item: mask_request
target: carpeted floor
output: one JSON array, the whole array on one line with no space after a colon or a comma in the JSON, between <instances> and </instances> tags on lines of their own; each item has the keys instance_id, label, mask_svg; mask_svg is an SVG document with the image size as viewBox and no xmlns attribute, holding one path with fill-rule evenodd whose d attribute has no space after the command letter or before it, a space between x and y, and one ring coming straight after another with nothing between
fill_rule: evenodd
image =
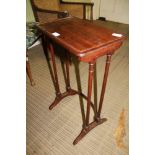
<instances>
[{"instance_id":1,"label":"carpeted floor","mask_svg":"<svg viewBox=\"0 0 155 155\"><path fill-rule=\"evenodd\" d=\"M73 146L72 142L80 132L82 123L81 113L80 109L79 98L77 95L69 97L67 97L61 101L62 102L58 105L51 111L48 108L50 104L51 104L55 97L55 91L50 74L43 51L41 46L39 45L33 48L29 51L29 55L32 73L36 84L34 87L31 86L28 77L26 85L27 87L26 93L27 97L27 144L27 155L123 155L128 154L116 146L114 135L115 129L117 128L119 116L124 107L128 113L128 91L129 67L129 54L128 56L129 47L128 38L124 43L122 47L113 55L112 60L105 97L104 104L101 116L108 118L108 121L94 129L81 140L77 145ZM98 100L99 100L105 62L105 57L98 58L97 64ZM88 63L80 63L80 70L82 91L87 95ZM97 21L97 24L103 25L118 32L122 32L128 35L128 25L111 22L101 22ZM62 72L61 63L57 57L56 60L58 71L58 76L61 87L62 92L65 90L64 79ZM72 65L70 71L71 69L71 86L76 89L77 85L74 65ZM127 112L126 125L126 135L124 139L124 143L128 146L128 114ZM91 116L93 114L91 111Z\"/></svg>"}]
</instances>

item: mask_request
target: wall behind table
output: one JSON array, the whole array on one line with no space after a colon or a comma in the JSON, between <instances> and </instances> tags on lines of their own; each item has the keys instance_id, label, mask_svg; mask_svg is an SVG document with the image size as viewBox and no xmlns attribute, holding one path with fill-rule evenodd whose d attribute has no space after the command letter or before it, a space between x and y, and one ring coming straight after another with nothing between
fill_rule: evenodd
<instances>
[{"instance_id":1,"label":"wall behind table","mask_svg":"<svg viewBox=\"0 0 155 155\"><path fill-rule=\"evenodd\" d=\"M100 8L100 17L106 17L107 20L118 22L122 23L129 24L129 0L99 0L101 1Z\"/></svg>"},{"instance_id":2,"label":"wall behind table","mask_svg":"<svg viewBox=\"0 0 155 155\"><path fill-rule=\"evenodd\" d=\"M26 0L26 20L27 22L34 21L35 21L32 9L31 5L30 0Z\"/></svg>"}]
</instances>

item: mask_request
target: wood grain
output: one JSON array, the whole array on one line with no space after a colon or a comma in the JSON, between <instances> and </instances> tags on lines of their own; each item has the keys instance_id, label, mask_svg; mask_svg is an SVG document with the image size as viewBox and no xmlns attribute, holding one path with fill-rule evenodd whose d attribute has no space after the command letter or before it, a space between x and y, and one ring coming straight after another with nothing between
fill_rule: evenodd
<instances>
[{"instance_id":1,"label":"wood grain","mask_svg":"<svg viewBox=\"0 0 155 155\"><path fill-rule=\"evenodd\" d=\"M108 29L101 26L99 26L89 21L88 21L73 17L67 17L69 18L59 19L54 22L39 25L38 28L44 33L51 39L55 42L64 47L71 53L77 56L82 60L80 61L87 61L85 56L88 56L90 62L92 57L92 53L96 52L95 53L96 57L104 55L108 52L112 52L121 46L122 43L125 38L125 36L119 37L112 36L113 32L114 31ZM57 38L55 36L51 34L55 32L56 32L60 34ZM95 57L94 54L93 57Z\"/></svg>"}]
</instances>

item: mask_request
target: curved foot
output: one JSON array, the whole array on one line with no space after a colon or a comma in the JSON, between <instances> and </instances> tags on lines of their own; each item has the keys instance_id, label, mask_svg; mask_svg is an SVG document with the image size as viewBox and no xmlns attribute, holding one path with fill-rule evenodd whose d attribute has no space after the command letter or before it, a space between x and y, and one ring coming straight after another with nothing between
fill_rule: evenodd
<instances>
[{"instance_id":1,"label":"curved foot","mask_svg":"<svg viewBox=\"0 0 155 155\"><path fill-rule=\"evenodd\" d=\"M56 97L52 104L49 106L49 110L51 110L64 98L60 97Z\"/></svg>"},{"instance_id":2,"label":"curved foot","mask_svg":"<svg viewBox=\"0 0 155 155\"><path fill-rule=\"evenodd\" d=\"M76 145L87 133L97 126L105 122L106 120L107 122L107 118L102 118L104 119L99 119L98 121L94 121L87 126L86 128L82 129L81 133L79 134L75 140L74 139L73 145Z\"/></svg>"},{"instance_id":3,"label":"curved foot","mask_svg":"<svg viewBox=\"0 0 155 155\"><path fill-rule=\"evenodd\" d=\"M49 110L51 110L64 98L68 96L77 94L77 92L73 90L70 90L57 96L54 101L49 107Z\"/></svg>"}]
</instances>

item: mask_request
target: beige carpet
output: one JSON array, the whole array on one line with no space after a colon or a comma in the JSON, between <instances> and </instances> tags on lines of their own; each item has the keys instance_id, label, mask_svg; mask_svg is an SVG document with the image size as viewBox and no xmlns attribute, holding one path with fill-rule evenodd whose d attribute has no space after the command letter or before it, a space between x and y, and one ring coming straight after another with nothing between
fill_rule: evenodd
<instances>
[{"instance_id":1,"label":"beige carpet","mask_svg":"<svg viewBox=\"0 0 155 155\"><path fill-rule=\"evenodd\" d=\"M128 38L124 43L122 47L113 55L112 60L105 97L104 104L102 111L102 117L108 118L107 122L99 126L94 129L81 140L77 145L73 146L72 142L81 131L82 120L80 111L79 98L77 95L69 97L63 99L59 105L57 105L51 112L48 108L51 103L55 97L55 92L48 67L43 52L41 45L35 47L30 50L29 54L32 72L36 85L31 88L29 80L27 77L27 84L26 82L27 90L26 89L27 97L27 155L123 155L128 154L122 150L117 147L115 141L114 136L114 132L117 127L120 113L123 107L128 110L128 81L129 77L128 73L129 69L128 67L129 63L128 58ZM98 89L98 98L99 100L105 61L105 57L100 57L97 62L97 69L98 77L97 75ZM87 63L80 63L80 72L82 84L82 89L85 94L87 94L88 65ZM110 28L118 32L122 32L128 35L128 25L111 22L99 22L97 23ZM61 87L62 93L65 89L64 80L63 76L60 62L58 58L56 58L57 68L58 68L59 80ZM72 64L71 69L71 83L72 87L76 89L77 85L74 66ZM128 112L127 114L126 123L126 127L127 133L124 139L124 143L128 146ZM93 114L91 111L91 116Z\"/></svg>"}]
</instances>

